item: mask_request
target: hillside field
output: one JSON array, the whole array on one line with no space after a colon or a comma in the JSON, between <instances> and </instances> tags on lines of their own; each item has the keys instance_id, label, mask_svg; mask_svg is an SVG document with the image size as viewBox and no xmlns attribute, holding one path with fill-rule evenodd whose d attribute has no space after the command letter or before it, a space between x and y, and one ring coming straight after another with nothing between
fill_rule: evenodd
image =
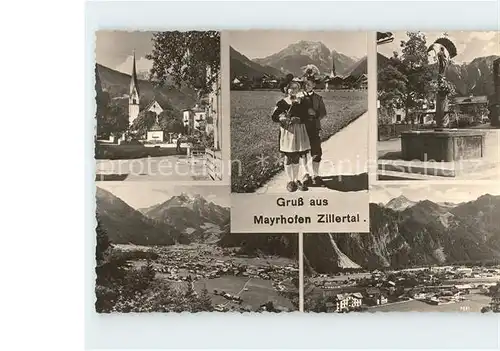
<instances>
[{"instance_id":1,"label":"hillside field","mask_svg":"<svg viewBox=\"0 0 500 351\"><path fill-rule=\"evenodd\" d=\"M283 168L281 162L277 162L280 158L278 139L279 135L279 125L271 121L271 114L276 103L283 95L280 91L231 91L231 148L232 170L232 191L239 193L253 192ZM321 139L325 140L332 136L367 111L367 91L331 91L329 92L317 92L323 96L327 111L327 115L322 121ZM259 160L261 155L268 157L264 166Z\"/></svg>"}]
</instances>

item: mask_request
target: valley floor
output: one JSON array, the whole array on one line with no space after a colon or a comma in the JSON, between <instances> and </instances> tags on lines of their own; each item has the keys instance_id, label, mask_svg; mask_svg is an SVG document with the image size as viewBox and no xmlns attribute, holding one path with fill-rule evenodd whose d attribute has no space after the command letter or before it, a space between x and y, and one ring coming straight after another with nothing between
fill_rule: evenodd
<instances>
[{"instance_id":1,"label":"valley floor","mask_svg":"<svg viewBox=\"0 0 500 351\"><path fill-rule=\"evenodd\" d=\"M306 308L312 311L319 312L318 308L325 305L328 312L340 312L337 306L346 306L342 309L353 311L375 312L480 312L484 308L490 306L492 298L489 292L500 280L500 267L472 267L473 274L463 275L464 267L455 267L452 271L441 269L412 269L387 272L364 272L342 273L334 275L324 274L317 274L305 279L306 286L304 299Z\"/></svg>"},{"instance_id":2,"label":"valley floor","mask_svg":"<svg viewBox=\"0 0 500 351\"><path fill-rule=\"evenodd\" d=\"M176 290L184 291L190 283L199 295L204 288L208 290L213 305L216 311L257 311L264 305L270 302L277 311L292 311L297 309L296 304L290 299L298 300L298 290L293 281L298 281L298 263L293 260L280 257L246 257L237 254L238 248L223 249L214 245L200 244L181 245L150 247L143 247L132 245L116 245L123 250L151 250L160 256L152 263L156 273L156 277L168 281ZM146 264L146 260L135 260L133 266L140 267Z\"/></svg>"},{"instance_id":3,"label":"valley floor","mask_svg":"<svg viewBox=\"0 0 500 351\"><path fill-rule=\"evenodd\" d=\"M479 294L469 294L465 296L465 300L459 302L436 305L432 305L423 301L415 300L405 301L387 304L368 308L365 312L480 312L483 307L487 306L490 302L491 298L487 296Z\"/></svg>"}]
</instances>

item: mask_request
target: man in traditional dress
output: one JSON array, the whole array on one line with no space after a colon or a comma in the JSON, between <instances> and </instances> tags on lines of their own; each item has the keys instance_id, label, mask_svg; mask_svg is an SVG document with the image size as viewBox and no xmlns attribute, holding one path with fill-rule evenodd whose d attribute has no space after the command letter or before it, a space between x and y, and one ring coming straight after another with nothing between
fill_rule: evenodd
<instances>
[{"instance_id":1,"label":"man in traditional dress","mask_svg":"<svg viewBox=\"0 0 500 351\"><path fill-rule=\"evenodd\" d=\"M320 136L321 124L320 122L322 118L326 116L326 108L323 100L321 96L314 92L315 82L313 77L306 77L305 90L303 101L307 105L308 117L306 128L310 143L312 163L312 176L308 173L305 174L303 181L304 185L309 186L322 186L323 182L319 174L319 170L322 154L321 141ZM306 172L310 169L305 165Z\"/></svg>"}]
</instances>

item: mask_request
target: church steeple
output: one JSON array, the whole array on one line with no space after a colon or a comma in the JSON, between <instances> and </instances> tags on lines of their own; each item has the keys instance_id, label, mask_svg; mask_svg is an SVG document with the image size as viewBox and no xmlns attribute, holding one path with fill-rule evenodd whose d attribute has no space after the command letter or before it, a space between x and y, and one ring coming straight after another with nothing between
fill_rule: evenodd
<instances>
[{"instance_id":1,"label":"church steeple","mask_svg":"<svg viewBox=\"0 0 500 351\"><path fill-rule=\"evenodd\" d=\"M136 68L135 50L134 49L133 56L133 64L131 77L130 88L130 95L132 96L134 92L134 88L138 96L139 94L139 87L137 79Z\"/></svg>"},{"instance_id":2,"label":"church steeple","mask_svg":"<svg viewBox=\"0 0 500 351\"><path fill-rule=\"evenodd\" d=\"M138 117L139 111L140 99L139 90L139 86L137 78L136 70L135 49L133 55L133 64L130 84L129 97L129 119L130 125Z\"/></svg>"}]
</instances>

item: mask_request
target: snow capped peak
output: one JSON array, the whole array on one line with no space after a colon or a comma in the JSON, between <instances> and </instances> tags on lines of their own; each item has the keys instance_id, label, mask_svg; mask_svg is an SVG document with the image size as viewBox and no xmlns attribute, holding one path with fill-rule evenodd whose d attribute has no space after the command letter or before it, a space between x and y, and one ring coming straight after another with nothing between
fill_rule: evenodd
<instances>
[{"instance_id":1,"label":"snow capped peak","mask_svg":"<svg viewBox=\"0 0 500 351\"><path fill-rule=\"evenodd\" d=\"M402 211L414 205L415 203L407 198L403 195L401 195L396 198L394 198L387 203L385 207L392 209L396 211Z\"/></svg>"}]
</instances>

